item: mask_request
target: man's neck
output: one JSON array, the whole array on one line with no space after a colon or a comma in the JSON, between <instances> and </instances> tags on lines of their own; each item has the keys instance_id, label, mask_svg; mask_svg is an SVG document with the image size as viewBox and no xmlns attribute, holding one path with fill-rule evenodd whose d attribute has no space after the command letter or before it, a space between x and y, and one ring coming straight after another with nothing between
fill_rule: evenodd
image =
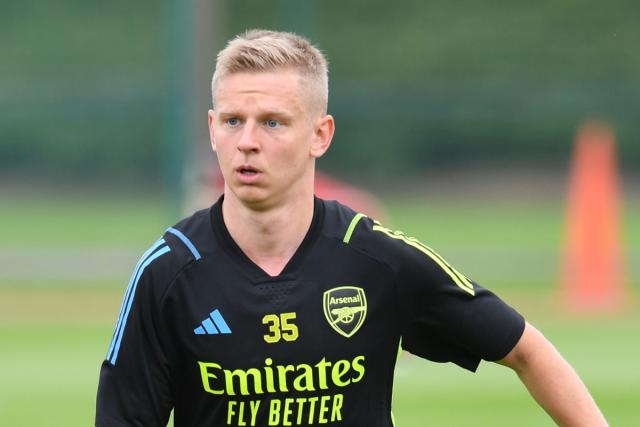
<instances>
[{"instance_id":1,"label":"man's neck","mask_svg":"<svg viewBox=\"0 0 640 427\"><path fill-rule=\"evenodd\" d=\"M304 239L312 222L314 206L313 196L311 193L308 197L301 197L289 202L267 210L256 210L249 208L231 195L225 197L222 208L224 222L232 238L245 254L257 265L269 275L276 276L281 273Z\"/></svg>"}]
</instances>

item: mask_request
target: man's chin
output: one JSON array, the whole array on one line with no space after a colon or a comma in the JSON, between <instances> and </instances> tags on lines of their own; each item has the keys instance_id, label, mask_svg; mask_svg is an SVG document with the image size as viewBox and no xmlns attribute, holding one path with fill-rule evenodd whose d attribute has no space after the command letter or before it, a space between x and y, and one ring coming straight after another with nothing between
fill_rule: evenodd
<instances>
[{"instance_id":1,"label":"man's chin","mask_svg":"<svg viewBox=\"0 0 640 427\"><path fill-rule=\"evenodd\" d=\"M274 204L266 190L262 188L244 186L241 188L237 188L232 190L236 199L243 205L254 210L265 210Z\"/></svg>"}]
</instances>

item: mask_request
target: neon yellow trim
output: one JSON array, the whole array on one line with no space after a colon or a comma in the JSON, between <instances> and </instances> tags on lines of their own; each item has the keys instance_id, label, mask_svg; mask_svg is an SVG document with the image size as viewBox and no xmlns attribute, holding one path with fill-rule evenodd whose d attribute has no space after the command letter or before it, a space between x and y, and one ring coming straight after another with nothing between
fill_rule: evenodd
<instances>
[{"instance_id":1,"label":"neon yellow trim","mask_svg":"<svg viewBox=\"0 0 640 427\"><path fill-rule=\"evenodd\" d=\"M379 231L392 238L403 241L405 243L417 249L426 255L439 265L451 278L455 282L457 286L471 295L475 295L472 283L462 274L449 265L446 261L431 249L420 242L417 239L405 236L402 232L393 232L389 229L378 225L373 225L373 231Z\"/></svg>"},{"instance_id":2,"label":"neon yellow trim","mask_svg":"<svg viewBox=\"0 0 640 427\"><path fill-rule=\"evenodd\" d=\"M348 244L355 228L360 219L365 216L365 215L361 213L357 213L352 220L349 226L343 239L343 243Z\"/></svg>"},{"instance_id":3,"label":"neon yellow trim","mask_svg":"<svg viewBox=\"0 0 640 427\"><path fill-rule=\"evenodd\" d=\"M401 355L402 351L402 337L400 337L400 340L398 346L398 350L396 362L398 361ZM391 420L392 422L392 426L395 427L395 419L393 413L393 411L390 411Z\"/></svg>"}]
</instances>

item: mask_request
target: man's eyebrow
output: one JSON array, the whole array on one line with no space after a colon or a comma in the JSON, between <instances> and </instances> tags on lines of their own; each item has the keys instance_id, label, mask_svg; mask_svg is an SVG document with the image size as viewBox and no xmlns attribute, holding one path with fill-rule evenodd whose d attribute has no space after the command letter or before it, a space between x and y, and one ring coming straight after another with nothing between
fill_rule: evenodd
<instances>
[{"instance_id":1,"label":"man's eyebrow","mask_svg":"<svg viewBox=\"0 0 640 427\"><path fill-rule=\"evenodd\" d=\"M221 116L227 117L232 116L237 116L240 114L233 110L223 111L218 110L218 115Z\"/></svg>"},{"instance_id":2,"label":"man's eyebrow","mask_svg":"<svg viewBox=\"0 0 640 427\"><path fill-rule=\"evenodd\" d=\"M285 111L279 110L268 110L259 114L259 117L264 118L272 117L279 118L289 119L293 118L294 114Z\"/></svg>"},{"instance_id":3,"label":"man's eyebrow","mask_svg":"<svg viewBox=\"0 0 640 427\"><path fill-rule=\"evenodd\" d=\"M258 113L258 117L264 118L265 117L274 117L291 118L295 115L293 113L282 110L265 110ZM242 116L243 114L237 111L232 109L228 110L218 110L218 115L221 117L229 117Z\"/></svg>"},{"instance_id":4,"label":"man's eyebrow","mask_svg":"<svg viewBox=\"0 0 640 427\"><path fill-rule=\"evenodd\" d=\"M217 115L219 120L223 122L229 119L233 118L237 118L242 119L243 115L233 110L229 110L227 111L219 111Z\"/></svg>"}]
</instances>

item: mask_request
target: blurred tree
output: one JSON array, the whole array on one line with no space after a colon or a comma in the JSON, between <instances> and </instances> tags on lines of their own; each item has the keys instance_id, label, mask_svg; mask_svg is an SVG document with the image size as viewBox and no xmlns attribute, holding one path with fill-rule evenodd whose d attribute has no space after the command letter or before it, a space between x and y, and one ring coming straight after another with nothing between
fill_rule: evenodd
<instances>
[{"instance_id":1,"label":"blurred tree","mask_svg":"<svg viewBox=\"0 0 640 427\"><path fill-rule=\"evenodd\" d=\"M332 95L329 107L338 120L337 140L322 166L340 174L376 173L382 175L423 172L428 169L475 162L489 165L506 162L564 165L568 158L574 128L587 117L607 118L619 136L620 160L627 169L637 170L640 163L640 131L635 124L640 96L639 3L629 0L615 0L605 3L595 0L523 3L409 0L400 5L388 2L292 1L263 2L219 0L219 14L212 10L198 14L200 31L206 30L207 21L219 41L191 56L194 70L210 70L220 42L249 27L267 27L301 32L315 40L328 55L331 66ZM165 72L170 46L165 35L169 0L113 1L106 5L64 0L52 4L7 0L0 16L0 110L0 168L7 173L66 178L134 177L150 180L159 179L166 164L162 159L162 141L172 116L163 116L172 78ZM196 91L209 92L197 76L192 82ZM202 138L192 133L188 143L200 144ZM173 48L188 52L188 46ZM198 100L197 109L206 108ZM357 167L366 160L367 168Z\"/></svg>"}]
</instances>

